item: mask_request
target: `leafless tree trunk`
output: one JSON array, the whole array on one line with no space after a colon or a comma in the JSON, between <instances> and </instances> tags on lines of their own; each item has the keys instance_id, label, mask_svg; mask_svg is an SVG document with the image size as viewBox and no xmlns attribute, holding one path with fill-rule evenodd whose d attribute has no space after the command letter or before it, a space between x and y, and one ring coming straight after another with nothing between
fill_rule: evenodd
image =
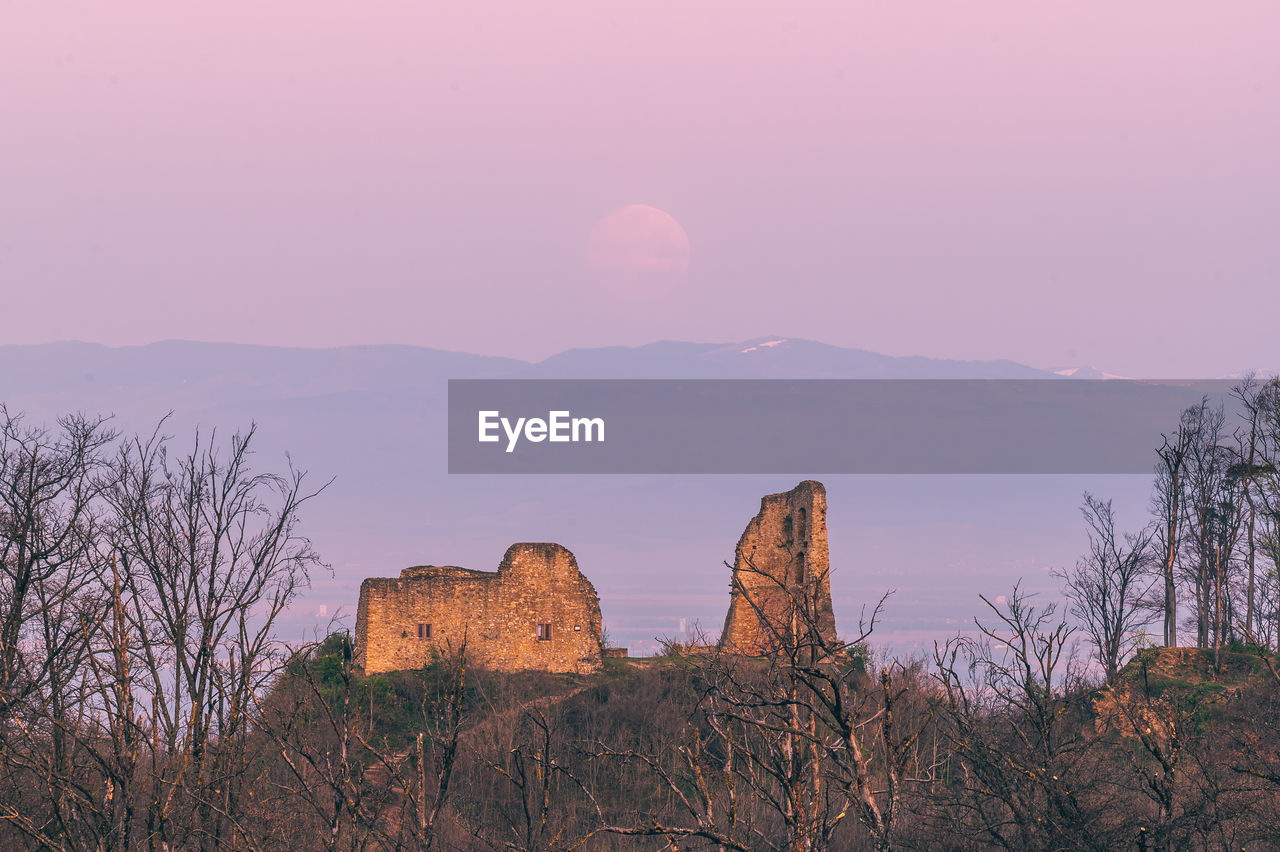
<instances>
[{"instance_id":1,"label":"leafless tree trunk","mask_svg":"<svg viewBox=\"0 0 1280 852\"><path fill-rule=\"evenodd\" d=\"M1175 648L1178 644L1176 568L1183 537L1184 520L1181 510L1185 499L1186 458L1191 434L1185 423L1180 424L1172 439L1162 434L1163 444L1157 452L1160 460L1156 470L1156 484L1151 507L1156 518L1155 538L1163 577L1163 638L1165 646Z\"/></svg>"},{"instance_id":2,"label":"leafless tree trunk","mask_svg":"<svg viewBox=\"0 0 1280 852\"><path fill-rule=\"evenodd\" d=\"M1149 620L1141 604L1152 584L1147 566L1150 542L1155 531L1149 527L1137 533L1120 534L1117 530L1111 500L1103 501L1085 492L1082 512L1089 530L1089 552L1073 569L1056 572L1066 585L1065 591L1070 603L1070 610L1085 626L1094 644L1096 659L1103 668L1108 685L1116 682L1122 660L1131 647L1133 632Z\"/></svg>"}]
</instances>

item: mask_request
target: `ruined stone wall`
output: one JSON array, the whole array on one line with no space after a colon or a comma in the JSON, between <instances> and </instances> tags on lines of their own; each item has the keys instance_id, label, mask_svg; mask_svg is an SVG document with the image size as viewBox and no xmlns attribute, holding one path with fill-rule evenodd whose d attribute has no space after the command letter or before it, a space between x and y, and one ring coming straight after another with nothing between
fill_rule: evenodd
<instances>
[{"instance_id":1,"label":"ruined stone wall","mask_svg":"<svg viewBox=\"0 0 1280 852\"><path fill-rule=\"evenodd\" d=\"M818 481L804 481L788 492L763 496L759 513L748 523L737 545L732 578L731 599L720 645L736 653L759 655L772 652L777 647L765 625L771 625L774 631L793 631L807 622L796 606L803 607L825 638L836 639L829 580L829 561L826 521L826 488Z\"/></svg>"},{"instance_id":2,"label":"ruined stone wall","mask_svg":"<svg viewBox=\"0 0 1280 852\"><path fill-rule=\"evenodd\" d=\"M510 546L496 572L475 571L451 566L423 566L404 569L399 578L366 578L361 587L356 626L356 655L366 673L418 668L430 660L433 652L459 646L465 634L469 659L473 664L501 671L536 669L558 672L594 672L601 667L602 621L597 592L578 567L572 552L555 543L522 543ZM540 624L551 624L549 641L537 636ZM431 625L431 638L419 638L419 625Z\"/></svg>"}]
</instances>

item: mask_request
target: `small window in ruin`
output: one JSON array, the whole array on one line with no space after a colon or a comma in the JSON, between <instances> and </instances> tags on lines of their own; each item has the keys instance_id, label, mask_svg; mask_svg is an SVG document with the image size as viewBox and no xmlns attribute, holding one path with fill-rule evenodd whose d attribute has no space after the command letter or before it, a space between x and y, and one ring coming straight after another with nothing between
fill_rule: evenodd
<instances>
[{"instance_id":1,"label":"small window in ruin","mask_svg":"<svg viewBox=\"0 0 1280 852\"><path fill-rule=\"evenodd\" d=\"M419 623L417 626L418 638L421 640L428 640L432 638L432 624L428 623Z\"/></svg>"},{"instance_id":2,"label":"small window in ruin","mask_svg":"<svg viewBox=\"0 0 1280 852\"><path fill-rule=\"evenodd\" d=\"M802 507L797 511L798 518L796 528L796 539L802 541L807 537L807 510Z\"/></svg>"},{"instance_id":3,"label":"small window in ruin","mask_svg":"<svg viewBox=\"0 0 1280 852\"><path fill-rule=\"evenodd\" d=\"M551 631L552 626L551 623L540 623L537 627L537 637L538 641L551 641L552 636Z\"/></svg>"}]
</instances>

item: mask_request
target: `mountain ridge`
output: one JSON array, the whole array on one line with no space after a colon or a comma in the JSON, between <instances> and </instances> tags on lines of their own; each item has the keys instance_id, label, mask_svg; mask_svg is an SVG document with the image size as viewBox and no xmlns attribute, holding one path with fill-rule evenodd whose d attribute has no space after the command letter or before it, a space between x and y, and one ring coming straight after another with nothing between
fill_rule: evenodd
<instances>
[{"instance_id":1,"label":"mountain ridge","mask_svg":"<svg viewBox=\"0 0 1280 852\"><path fill-rule=\"evenodd\" d=\"M221 373L238 378L248 386L269 386L290 382L291 371L328 373L341 386L382 389L416 387L445 378L1052 378L1055 374L1009 360L972 361L885 354L802 339L768 336L736 342L657 341L637 346L582 347L566 349L537 362L408 344L365 344L331 347L300 347L176 340L118 347L82 341L0 345L0 393L32 391L150 381L185 383Z\"/></svg>"}]
</instances>

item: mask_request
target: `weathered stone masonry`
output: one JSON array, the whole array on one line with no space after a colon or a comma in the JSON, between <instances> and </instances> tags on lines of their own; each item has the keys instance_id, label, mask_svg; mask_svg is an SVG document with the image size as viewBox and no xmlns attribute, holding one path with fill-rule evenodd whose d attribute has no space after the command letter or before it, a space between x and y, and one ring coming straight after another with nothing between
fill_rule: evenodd
<instances>
[{"instance_id":1,"label":"weathered stone masonry","mask_svg":"<svg viewBox=\"0 0 1280 852\"><path fill-rule=\"evenodd\" d=\"M361 586L356 625L356 654L366 673L413 669L430 661L433 652L457 647L466 636L468 656L472 664L501 671L536 669L558 672L592 673L602 666L602 620L597 593L567 549L555 543L520 543L509 547L497 572L476 571L452 566L422 566L403 569L399 578L369 578Z\"/></svg>"},{"instance_id":2,"label":"weathered stone masonry","mask_svg":"<svg viewBox=\"0 0 1280 852\"><path fill-rule=\"evenodd\" d=\"M816 622L820 635L834 642L836 636L829 581L829 560L826 521L826 488L818 481L804 481L788 492L763 496L759 513L748 523L737 545L733 570L730 605L721 639L721 646L735 653L762 655L776 650L766 623L776 631L793 629L796 603L802 604Z\"/></svg>"}]
</instances>

